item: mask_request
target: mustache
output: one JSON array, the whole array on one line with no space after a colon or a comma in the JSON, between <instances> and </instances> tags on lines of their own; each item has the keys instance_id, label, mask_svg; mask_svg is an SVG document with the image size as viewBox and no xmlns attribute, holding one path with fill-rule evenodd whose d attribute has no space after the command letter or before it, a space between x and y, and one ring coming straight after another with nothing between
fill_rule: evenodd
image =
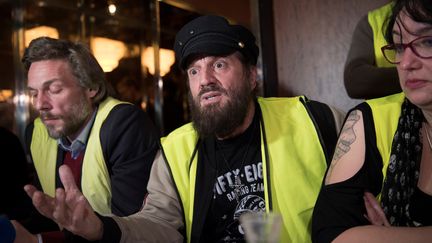
<instances>
[{"instance_id":1,"label":"mustache","mask_svg":"<svg viewBox=\"0 0 432 243\"><path fill-rule=\"evenodd\" d=\"M56 116L49 112L43 111L41 113L40 111L40 116L41 120L54 119L58 118L60 117Z\"/></svg>"},{"instance_id":2,"label":"mustache","mask_svg":"<svg viewBox=\"0 0 432 243\"><path fill-rule=\"evenodd\" d=\"M215 84L212 84L210 85L203 86L198 94L198 95L201 99L201 96L208 92L215 91L222 92L220 93L227 94L227 90L223 88L219 85Z\"/></svg>"}]
</instances>

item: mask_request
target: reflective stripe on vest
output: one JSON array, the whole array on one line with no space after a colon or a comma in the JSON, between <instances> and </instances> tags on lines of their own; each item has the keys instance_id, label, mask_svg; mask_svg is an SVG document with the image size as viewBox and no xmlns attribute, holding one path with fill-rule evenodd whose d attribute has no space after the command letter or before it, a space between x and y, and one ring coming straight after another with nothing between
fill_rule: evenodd
<instances>
[{"instance_id":1,"label":"reflective stripe on vest","mask_svg":"<svg viewBox=\"0 0 432 243\"><path fill-rule=\"evenodd\" d=\"M366 102L370 107L372 112L374 125L375 129L377 147L381 156L383 164L382 172L383 174L383 178L385 178L388 165L390 158L391 149L394 136L397 129L398 122L401 111L401 106L405 98L404 92L380 98L368 100Z\"/></svg>"},{"instance_id":2,"label":"reflective stripe on vest","mask_svg":"<svg viewBox=\"0 0 432 243\"><path fill-rule=\"evenodd\" d=\"M111 213L111 193L110 178L103 154L100 139L100 130L104 121L112 109L117 105L124 103L112 98L106 98L99 106L94 123L90 132L83 160L82 168L81 183L82 192L85 196L94 210L100 214L107 215ZM56 165L58 145L57 141L49 136L45 127L38 117L34 122L34 128L30 147L34 163L40 183L44 192L51 196L55 196L55 185Z\"/></svg>"},{"instance_id":3,"label":"reflective stripe on vest","mask_svg":"<svg viewBox=\"0 0 432 243\"><path fill-rule=\"evenodd\" d=\"M368 21L372 29L373 35L374 46L375 60L377 67L394 67L394 64L389 63L382 54L381 47L388 44L385 38L383 31L383 25L387 20L391 13L393 2L391 2L383 6L368 13Z\"/></svg>"},{"instance_id":4,"label":"reflective stripe on vest","mask_svg":"<svg viewBox=\"0 0 432 243\"><path fill-rule=\"evenodd\" d=\"M263 164L263 170L266 206L266 210L278 212L283 216L283 225L281 235L281 242L310 242L310 230L312 212L326 168L325 156L313 123L301 101L302 97L295 97L291 98L258 98L262 113L265 128L269 162L265 161L265 149L262 138L261 149ZM197 141L197 134L190 123L170 133L167 137L162 139L164 153L171 170L175 184L179 193L184 212L187 239L190 243L192 226L197 162L197 155L189 168L189 163ZM271 188L271 195L272 209L269 208L269 193L267 188ZM269 187L267 177L271 182ZM269 163L270 168L266 168Z\"/></svg>"}]
</instances>

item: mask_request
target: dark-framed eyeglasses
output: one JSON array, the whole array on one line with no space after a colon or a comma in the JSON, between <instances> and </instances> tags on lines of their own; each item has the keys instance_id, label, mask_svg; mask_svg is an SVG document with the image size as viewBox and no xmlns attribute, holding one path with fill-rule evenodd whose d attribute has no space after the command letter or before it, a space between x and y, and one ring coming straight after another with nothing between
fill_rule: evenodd
<instances>
[{"instance_id":1,"label":"dark-framed eyeglasses","mask_svg":"<svg viewBox=\"0 0 432 243\"><path fill-rule=\"evenodd\" d=\"M406 44L400 43L390 44L382 47L381 50L383 54L387 61L393 64L399 64L403 56L404 52L407 48L410 48L416 56L424 59L428 59L432 58L432 36L422 36L417 38Z\"/></svg>"}]
</instances>

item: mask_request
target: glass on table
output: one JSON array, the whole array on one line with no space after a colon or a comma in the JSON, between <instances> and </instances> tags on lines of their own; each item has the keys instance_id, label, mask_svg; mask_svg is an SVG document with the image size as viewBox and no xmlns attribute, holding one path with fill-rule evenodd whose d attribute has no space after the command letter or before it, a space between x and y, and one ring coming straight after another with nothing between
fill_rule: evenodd
<instances>
[{"instance_id":1,"label":"glass on table","mask_svg":"<svg viewBox=\"0 0 432 243\"><path fill-rule=\"evenodd\" d=\"M280 236L280 232L282 221L281 215L277 213L273 212L268 213L264 212L249 212L241 215L240 218L240 223L243 229L245 234L245 238L248 243L275 243L279 242Z\"/></svg>"}]
</instances>

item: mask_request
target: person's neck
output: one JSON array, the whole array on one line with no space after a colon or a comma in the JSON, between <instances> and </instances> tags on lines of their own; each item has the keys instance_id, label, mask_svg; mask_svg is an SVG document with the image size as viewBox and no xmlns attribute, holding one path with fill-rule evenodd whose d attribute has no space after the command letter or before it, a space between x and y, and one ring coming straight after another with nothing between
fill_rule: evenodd
<instances>
[{"instance_id":1,"label":"person's neck","mask_svg":"<svg viewBox=\"0 0 432 243\"><path fill-rule=\"evenodd\" d=\"M241 134L249 127L253 120L255 112L255 103L252 99L249 103L247 112L242 124L236 128L230 133L226 135L221 137L221 136L216 135L217 139L222 140L234 137L239 135L240 134Z\"/></svg>"}]
</instances>

